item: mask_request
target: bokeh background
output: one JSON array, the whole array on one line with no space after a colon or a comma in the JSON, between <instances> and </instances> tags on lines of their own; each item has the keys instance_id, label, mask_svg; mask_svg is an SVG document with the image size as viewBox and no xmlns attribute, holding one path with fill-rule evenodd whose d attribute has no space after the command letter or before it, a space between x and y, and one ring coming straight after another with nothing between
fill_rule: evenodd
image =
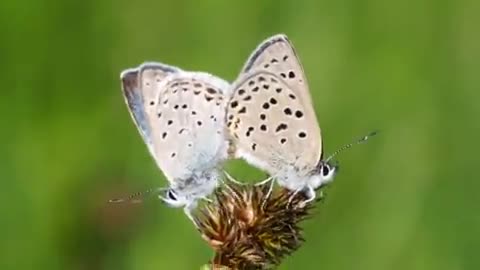
<instances>
[{"instance_id":1,"label":"bokeh background","mask_svg":"<svg viewBox=\"0 0 480 270\"><path fill-rule=\"evenodd\" d=\"M128 113L120 91L119 72L147 60L164 62L192 70L204 70L233 81L250 52L266 37L279 32L286 32L295 45L305 69L322 129L327 153L375 129L381 129L381 135L338 156L342 169L314 217L304 223L307 241L301 249L286 260L280 269L480 269L480 187L478 167L480 99L480 16L480 2L424 0L388 1L381 0L301 1L126 1L5 0L0 2L0 117L2 129L0 133L0 269L116 269L198 269L213 254L179 209L171 209L154 199L135 205L110 205L108 199L167 184L149 155ZM227 163L228 170L239 179L261 180L264 175L240 161Z\"/></svg>"}]
</instances>

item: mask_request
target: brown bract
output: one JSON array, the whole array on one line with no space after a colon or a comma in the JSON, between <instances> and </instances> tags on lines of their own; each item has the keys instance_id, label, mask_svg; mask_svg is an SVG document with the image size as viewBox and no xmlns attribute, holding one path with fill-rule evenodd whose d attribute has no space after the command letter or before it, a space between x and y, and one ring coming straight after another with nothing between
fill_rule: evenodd
<instances>
[{"instance_id":1,"label":"brown bract","mask_svg":"<svg viewBox=\"0 0 480 270\"><path fill-rule=\"evenodd\" d=\"M215 256L211 262L211 269L268 269L279 264L281 260L292 253L300 247L304 240L299 222L308 217L314 203L304 205L305 197L300 192L292 198L292 193L282 188L276 189L267 197L270 182L261 186L249 185L241 185L229 182L228 184L218 188L214 194L214 199L200 206L195 216L201 235L215 251Z\"/></svg>"}]
</instances>

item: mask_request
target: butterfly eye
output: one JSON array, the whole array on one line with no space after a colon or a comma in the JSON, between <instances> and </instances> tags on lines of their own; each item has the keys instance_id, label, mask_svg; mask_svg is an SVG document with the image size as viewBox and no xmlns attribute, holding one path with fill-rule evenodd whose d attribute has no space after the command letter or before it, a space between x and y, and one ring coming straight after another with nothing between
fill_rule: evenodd
<instances>
[{"instance_id":1,"label":"butterfly eye","mask_svg":"<svg viewBox=\"0 0 480 270\"><path fill-rule=\"evenodd\" d=\"M328 175L330 171L330 169L328 165L324 165L323 167L322 165L322 174L324 177L328 176Z\"/></svg>"},{"instance_id":2,"label":"butterfly eye","mask_svg":"<svg viewBox=\"0 0 480 270\"><path fill-rule=\"evenodd\" d=\"M177 200L177 196L176 196L174 191L170 189L170 190L167 191L167 198L171 200L175 201Z\"/></svg>"}]
</instances>

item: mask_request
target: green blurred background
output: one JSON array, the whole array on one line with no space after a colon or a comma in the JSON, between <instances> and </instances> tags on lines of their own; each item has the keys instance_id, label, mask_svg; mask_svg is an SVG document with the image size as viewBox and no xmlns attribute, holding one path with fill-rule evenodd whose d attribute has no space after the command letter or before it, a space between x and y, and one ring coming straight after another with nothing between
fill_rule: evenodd
<instances>
[{"instance_id":1,"label":"green blurred background","mask_svg":"<svg viewBox=\"0 0 480 270\"><path fill-rule=\"evenodd\" d=\"M280 32L288 34L303 62L321 124L327 153L373 129L381 129L381 135L338 156L342 169L314 218L304 223L307 241L301 249L286 260L280 269L480 269L480 231L478 154L480 99L480 1L409 0L405 1L366 0L315 1L127 1L66 1L60 0L24 1L2 0L0 4L0 119L2 124L0 156L0 269L126 269L197 269L211 257L211 252L180 210L168 208L155 199L138 205L108 205L107 199L167 184L149 155L128 113L120 90L119 72L147 60L164 62L192 70L204 70L232 81L250 53L265 37ZM260 180L263 174L239 162L230 162L227 169L237 178Z\"/></svg>"}]
</instances>

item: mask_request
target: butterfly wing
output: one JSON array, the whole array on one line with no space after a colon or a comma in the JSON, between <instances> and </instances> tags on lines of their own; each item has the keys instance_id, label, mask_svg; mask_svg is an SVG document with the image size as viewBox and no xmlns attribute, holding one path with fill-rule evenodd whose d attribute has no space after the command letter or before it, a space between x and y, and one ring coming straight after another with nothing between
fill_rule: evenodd
<instances>
[{"instance_id":1,"label":"butterfly wing","mask_svg":"<svg viewBox=\"0 0 480 270\"><path fill-rule=\"evenodd\" d=\"M139 68L135 68L131 69L127 69L120 74L123 94L131 116L152 155L154 154L152 145L151 128L148 122L146 108L149 108L147 102L158 94L158 89L155 89L149 86L143 88L140 83ZM168 76L172 74L181 72L181 70L175 67L159 63L146 63L141 66L142 70L148 68L148 72L144 73L144 77L154 77L159 80L163 80Z\"/></svg>"},{"instance_id":2,"label":"butterfly wing","mask_svg":"<svg viewBox=\"0 0 480 270\"><path fill-rule=\"evenodd\" d=\"M254 165L259 167L274 175L281 171L285 166L292 165L300 170L307 171L313 169L320 159L322 154L322 147L320 130L312 103L306 79L301 65L292 45L285 35L276 35L263 42L250 57L243 68L242 72L234 84L232 96L227 109L227 125L237 149L237 156L241 156Z\"/></svg>"},{"instance_id":3,"label":"butterfly wing","mask_svg":"<svg viewBox=\"0 0 480 270\"><path fill-rule=\"evenodd\" d=\"M152 149L158 165L170 182L185 180L194 175L198 175L217 166L218 162L226 158L228 146L224 129L225 107L228 100L228 90L230 86L226 81L206 73L181 71L168 76L163 80L151 75L155 72L151 67L145 66L139 69L140 84L144 92L157 93L144 99L146 117L150 130Z\"/></svg>"}]
</instances>

